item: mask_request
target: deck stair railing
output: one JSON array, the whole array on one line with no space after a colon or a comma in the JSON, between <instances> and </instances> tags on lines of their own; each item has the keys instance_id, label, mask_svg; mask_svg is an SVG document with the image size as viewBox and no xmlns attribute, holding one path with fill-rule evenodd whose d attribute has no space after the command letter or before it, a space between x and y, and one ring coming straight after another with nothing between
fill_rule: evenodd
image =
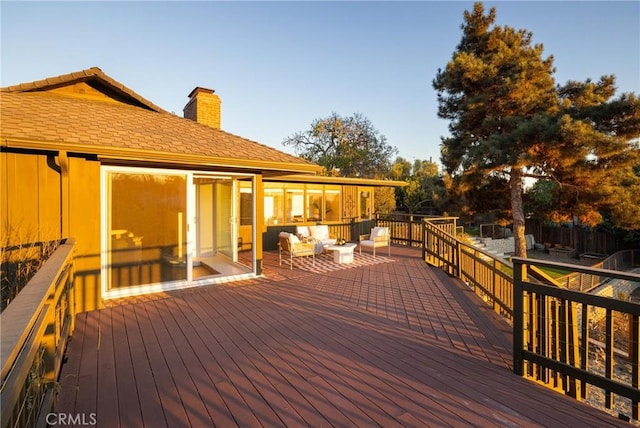
<instances>
[{"instance_id":1,"label":"deck stair railing","mask_svg":"<svg viewBox=\"0 0 640 428\"><path fill-rule=\"evenodd\" d=\"M47 414L51 411L55 398L57 382L67 341L73 330L73 323L75 315L73 294L74 272L74 241L68 238L60 245L28 283L0 315L1 332L1 352L0 427L22 427L47 426Z\"/></svg>"}]
</instances>

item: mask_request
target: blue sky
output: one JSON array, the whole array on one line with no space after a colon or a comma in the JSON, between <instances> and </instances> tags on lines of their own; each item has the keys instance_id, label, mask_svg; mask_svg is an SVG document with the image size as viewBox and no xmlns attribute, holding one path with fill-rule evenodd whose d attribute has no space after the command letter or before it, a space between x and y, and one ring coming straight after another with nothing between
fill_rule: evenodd
<instances>
[{"instance_id":1,"label":"blue sky","mask_svg":"<svg viewBox=\"0 0 640 428\"><path fill-rule=\"evenodd\" d=\"M222 129L291 153L292 149L281 145L282 140L293 133L307 130L314 119L328 116L333 112L346 116L358 112L368 118L405 159L439 160L440 137L447 135L447 122L437 118L436 94L431 83L438 69L446 66L459 42L464 10L471 10L474 3L461 1L367 2L13 2L1 1L1 86L8 86L98 66L108 75L163 108L181 115L189 93L196 85L214 89L222 99ZM497 24L532 31L534 43L544 44L544 56L553 55L557 83L616 74L618 91L640 93L640 2L512 1L484 3L486 9L497 7Z\"/></svg>"}]
</instances>

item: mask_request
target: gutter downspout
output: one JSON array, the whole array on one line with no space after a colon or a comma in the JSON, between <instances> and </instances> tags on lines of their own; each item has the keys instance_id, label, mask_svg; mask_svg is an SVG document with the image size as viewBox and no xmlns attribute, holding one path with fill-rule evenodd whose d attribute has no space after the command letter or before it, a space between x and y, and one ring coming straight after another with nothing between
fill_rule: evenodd
<instances>
[{"instance_id":1,"label":"gutter downspout","mask_svg":"<svg viewBox=\"0 0 640 428\"><path fill-rule=\"evenodd\" d=\"M60 238L69 237L69 214L68 210L69 196L68 187L69 177L69 169L67 153L66 151L59 151L57 156L51 155L47 155L47 165L52 169L60 174ZM56 165L56 157L58 161Z\"/></svg>"}]
</instances>

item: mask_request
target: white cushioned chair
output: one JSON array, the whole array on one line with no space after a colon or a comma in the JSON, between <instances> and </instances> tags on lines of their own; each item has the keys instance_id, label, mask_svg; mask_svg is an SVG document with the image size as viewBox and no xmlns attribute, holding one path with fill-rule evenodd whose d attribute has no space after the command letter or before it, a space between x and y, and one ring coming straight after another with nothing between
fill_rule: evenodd
<instances>
[{"instance_id":1,"label":"white cushioned chair","mask_svg":"<svg viewBox=\"0 0 640 428\"><path fill-rule=\"evenodd\" d=\"M292 271L293 261L293 257L311 256L313 261L313 265L315 265L315 258L314 243L312 242L305 243L300 241L298 237L294 234L286 232L280 232L278 244L279 250L279 264L282 265L282 254L284 253L289 255L290 263L290 268Z\"/></svg>"},{"instance_id":2,"label":"white cushioned chair","mask_svg":"<svg viewBox=\"0 0 640 428\"><path fill-rule=\"evenodd\" d=\"M308 226L296 226L296 236L302 241L313 242L315 254L320 254L324 251L324 247L322 242L313 238L310 233Z\"/></svg>"},{"instance_id":3,"label":"white cushioned chair","mask_svg":"<svg viewBox=\"0 0 640 428\"><path fill-rule=\"evenodd\" d=\"M371 248L373 252L374 258L376 254L376 248L388 246L388 255L390 255L390 235L388 227L374 227L369 234L360 236L359 245L359 250L361 255L363 247Z\"/></svg>"},{"instance_id":4,"label":"white cushioned chair","mask_svg":"<svg viewBox=\"0 0 640 428\"><path fill-rule=\"evenodd\" d=\"M336 238L330 235L329 230L327 225L316 225L314 226L309 226L309 232L311 236L316 240L322 242L323 247L325 248L329 246L333 245L337 242Z\"/></svg>"}]
</instances>

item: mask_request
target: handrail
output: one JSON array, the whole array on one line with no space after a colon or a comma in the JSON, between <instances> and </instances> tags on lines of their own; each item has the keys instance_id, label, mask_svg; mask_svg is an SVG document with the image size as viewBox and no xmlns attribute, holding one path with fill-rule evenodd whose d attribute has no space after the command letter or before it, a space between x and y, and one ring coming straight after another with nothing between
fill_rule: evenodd
<instances>
[{"instance_id":1,"label":"handrail","mask_svg":"<svg viewBox=\"0 0 640 428\"><path fill-rule=\"evenodd\" d=\"M577 399L586 399L588 384L601 388L605 391L605 408L612 409L615 405L615 395L631 400L630 417L637 421L640 415L640 392L638 380L640 376L640 305L626 301L535 283L528 279L524 267L536 266L560 269L571 269L576 272L611 279L618 279L640 283L640 274L531 259L514 258L514 299L513 350L514 372L561 391ZM594 370L593 364L595 349L598 345L593 339L594 325L599 323L604 331L604 363L600 374ZM614 367L625 364L625 358L631 374L628 379L614 374ZM626 340L627 355L621 358L615 351L622 339ZM627 323L627 332L621 332L621 323Z\"/></svg>"},{"instance_id":2,"label":"handrail","mask_svg":"<svg viewBox=\"0 0 640 428\"><path fill-rule=\"evenodd\" d=\"M395 244L418 247L422 246L422 219L427 216L422 215L406 214L395 214L392 216L376 215L375 220L376 226L388 227L391 235L391 242Z\"/></svg>"},{"instance_id":3,"label":"handrail","mask_svg":"<svg viewBox=\"0 0 640 428\"><path fill-rule=\"evenodd\" d=\"M640 413L640 305L625 301L593 295L564 288L545 274L539 267L545 267L573 271L580 275L588 275L608 280L614 278L640 282L640 273L634 273L531 259L513 258L513 263L499 259L462 241L439 225L424 220L423 258L427 263L441 268L462 280L500 313L513 322L513 352L514 372L578 399L586 399L588 384L605 390L605 408L613 409L616 395L630 400L631 407L619 412L637 421ZM630 380L623 382L614 375L614 365L622 364L621 359L628 359L631 372ZM592 356L598 346L604 347L605 362L602 372L595 371ZM628 352L622 358L615 345L624 329ZM591 330L599 323L604 333L604 341ZM635 266L636 255L632 252L630 265ZM627 329L622 328L628 322Z\"/></svg>"},{"instance_id":4,"label":"handrail","mask_svg":"<svg viewBox=\"0 0 640 428\"><path fill-rule=\"evenodd\" d=\"M74 309L73 300L73 252L75 245L72 239L68 239L58 248L18 295L0 315L1 335L0 357L1 365L1 387L0 391L1 409L1 426L35 426L39 413L50 410L53 404L54 395L52 385L56 382L62 363L63 353L69 336L73 330ZM36 399L30 413L24 407L24 401Z\"/></svg>"},{"instance_id":5,"label":"handrail","mask_svg":"<svg viewBox=\"0 0 640 428\"><path fill-rule=\"evenodd\" d=\"M513 266L509 261L499 258L492 254L476 247L457 238L451 231L456 232L455 223L449 218L441 218L439 223L435 223L430 219L424 219L424 237L423 256L426 262L434 266L442 268L451 275L459 278L469 286L498 313L510 319L512 315L512 274Z\"/></svg>"}]
</instances>

